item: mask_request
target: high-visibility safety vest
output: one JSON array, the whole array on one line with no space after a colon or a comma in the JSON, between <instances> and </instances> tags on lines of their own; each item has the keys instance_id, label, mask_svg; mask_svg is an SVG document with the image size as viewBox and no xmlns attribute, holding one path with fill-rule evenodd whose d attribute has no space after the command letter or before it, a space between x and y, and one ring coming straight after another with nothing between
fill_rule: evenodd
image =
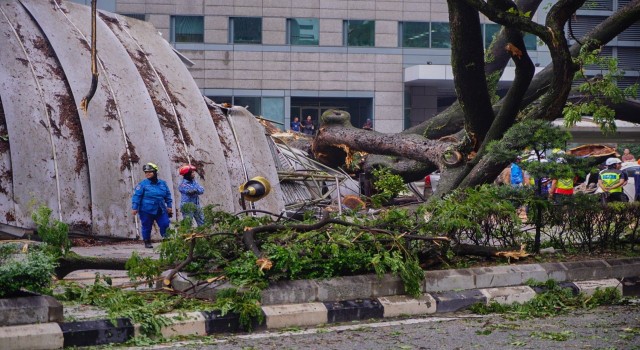
<instances>
[{"instance_id":1,"label":"high-visibility safety vest","mask_svg":"<svg viewBox=\"0 0 640 350\"><path fill-rule=\"evenodd\" d=\"M557 186L554 193L566 195L570 195L573 194L573 178L561 178L557 180Z\"/></svg>"},{"instance_id":2,"label":"high-visibility safety vest","mask_svg":"<svg viewBox=\"0 0 640 350\"><path fill-rule=\"evenodd\" d=\"M600 178L605 187L610 187L616 184L620 181L621 177L621 172L616 169L609 169L600 173ZM611 193L621 192L624 190L621 185L620 187L607 191Z\"/></svg>"}]
</instances>

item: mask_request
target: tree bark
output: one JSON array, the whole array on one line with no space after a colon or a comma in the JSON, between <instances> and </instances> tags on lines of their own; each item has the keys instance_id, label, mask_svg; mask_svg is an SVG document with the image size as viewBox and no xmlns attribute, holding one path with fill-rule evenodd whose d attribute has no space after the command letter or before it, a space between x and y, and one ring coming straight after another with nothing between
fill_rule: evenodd
<instances>
[{"instance_id":1,"label":"tree bark","mask_svg":"<svg viewBox=\"0 0 640 350\"><path fill-rule=\"evenodd\" d=\"M452 142L437 140L430 140L418 135L409 134L398 137L393 134L386 134L355 128L349 122L350 117L348 112L331 110L324 113L321 118L321 123L317 134L313 141L312 150L315 157L322 162L335 162L335 158L341 158L342 163L344 158L352 149L372 153L379 153L397 156L403 156L415 160L440 166L445 162L454 164L459 162L459 153L451 149ZM442 158L448 151L452 153L454 159Z\"/></svg>"},{"instance_id":2,"label":"tree bark","mask_svg":"<svg viewBox=\"0 0 640 350\"><path fill-rule=\"evenodd\" d=\"M70 273L77 270L91 269L92 270L125 270L125 265L128 259L109 258L101 257L90 257L82 256L72 252L70 252L64 257L58 260L58 266L55 270L55 274L58 279L62 279Z\"/></svg>"},{"instance_id":3,"label":"tree bark","mask_svg":"<svg viewBox=\"0 0 640 350\"><path fill-rule=\"evenodd\" d=\"M520 91L510 90L517 96L507 95L492 107L493 113L511 117L515 115L501 109L511 110L517 105L519 112L536 102L534 107L526 109L525 117L538 119L553 120L559 118L570 92L574 74L577 68L572 62L572 58L577 56L582 46L591 51L608 42L637 21L640 16L640 0L634 0L611 15L569 48L563 26L584 2L583 0L567 0L558 2L550 11L544 26L536 24L523 17L499 11L508 1L486 3L479 0L457 0L482 10L485 15L496 22L536 34L549 45L553 62L531 80L523 97ZM467 157L470 162L449 172L437 192L445 191L460 186L464 187L492 181L507 163L484 158L484 153L474 157ZM455 103L449 109L420 125L408 129L396 136L401 137L408 133L418 133L433 140L464 128L465 112L459 103ZM392 158L370 154L364 168L369 170L380 164L394 166L393 171L409 181L414 181L434 170L435 163L425 163L406 154ZM508 54L501 45L493 45L491 58L495 57L485 69L486 74L490 75L489 71L500 72L504 67ZM509 127L509 123L496 118L491 134L485 141L489 141L500 137L501 133ZM612 107L615 109L629 111L640 107L636 102L628 101ZM621 120L637 121L637 113L627 113ZM537 7L540 1L522 1L523 5ZM502 31L497 41L512 42ZM369 153L399 154L384 148L384 152L374 151ZM523 8L519 12L528 12L529 8Z\"/></svg>"}]
</instances>

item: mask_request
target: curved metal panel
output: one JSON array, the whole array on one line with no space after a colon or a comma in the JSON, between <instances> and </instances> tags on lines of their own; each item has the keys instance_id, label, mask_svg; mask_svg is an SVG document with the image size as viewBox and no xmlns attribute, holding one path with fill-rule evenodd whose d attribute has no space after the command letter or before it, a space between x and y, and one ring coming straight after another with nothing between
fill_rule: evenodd
<instances>
[{"instance_id":1,"label":"curved metal panel","mask_svg":"<svg viewBox=\"0 0 640 350\"><path fill-rule=\"evenodd\" d=\"M122 157L127 155L127 147L115 105L115 100L104 78L99 80L97 90L89 105L87 115L80 118L87 152L90 178L92 210L92 222L95 234L105 236L134 237L137 233L136 227L130 213L130 196L133 185L131 171L123 163ZM42 29L54 50L63 69L72 92L78 110L82 97L88 92L91 83L89 46L87 42L68 19L62 10L56 10L56 2L45 2L37 0L20 0Z\"/></svg>"},{"instance_id":2,"label":"curved metal panel","mask_svg":"<svg viewBox=\"0 0 640 350\"><path fill-rule=\"evenodd\" d=\"M3 136L0 140L0 222L13 225L17 224L15 216L15 206L13 198L12 173L11 167L10 146L2 101L3 97L2 97L4 89L0 89L0 136Z\"/></svg>"},{"instance_id":3,"label":"curved metal panel","mask_svg":"<svg viewBox=\"0 0 640 350\"><path fill-rule=\"evenodd\" d=\"M163 85L168 92L176 111L183 136L191 157L191 162L198 167L202 179L201 183L207 189L201 199L202 204L217 204L221 210L233 211L233 198L225 159L220 141L217 136L217 131L210 117L202 95L191 75L166 41L161 38L153 27L147 23L140 21L126 19L129 31L146 53L149 61L155 68ZM179 159L178 161L186 162L188 159ZM175 173L176 179L179 174Z\"/></svg>"},{"instance_id":4,"label":"curved metal panel","mask_svg":"<svg viewBox=\"0 0 640 350\"><path fill-rule=\"evenodd\" d=\"M19 28L16 33L22 45L27 53L33 71L24 78L34 77L40 87L30 92L34 103L39 103L45 106L48 114L39 115L41 125L48 127L49 139L40 141L44 143L50 141L55 151L55 158L60 196L60 214L57 207L50 207L62 221L71 225L72 229L91 232L91 203L90 198L89 175L86 164L87 160L79 117L71 93L66 83L66 79L51 47L29 15L19 3L10 3L1 8L14 28ZM40 192L40 188L35 187L31 192ZM19 159L25 163L29 159ZM27 138L33 143L33 138Z\"/></svg>"},{"instance_id":5,"label":"curved metal panel","mask_svg":"<svg viewBox=\"0 0 640 350\"><path fill-rule=\"evenodd\" d=\"M164 142L170 163L170 169L176 170L184 164L185 160L189 160L189 150L183 139L181 131L178 126L177 117L169 96L165 90L153 66L148 59L147 55L143 49L131 35L126 28L127 25L123 17L107 13L101 12L100 16L118 39L135 65L142 79L145 88L140 88L150 97L152 105L149 109L150 112L154 113L154 117L161 130L164 140L156 138L155 142ZM171 181L175 202L178 205L180 195L178 190L179 182L179 178L175 181ZM170 176L165 179L172 180Z\"/></svg>"},{"instance_id":6,"label":"curved metal panel","mask_svg":"<svg viewBox=\"0 0 640 350\"><path fill-rule=\"evenodd\" d=\"M221 110L209 99L205 98L207 102L212 119L217 128L218 137L222 146L226 161L226 165L230 180L232 192L234 197L233 203L235 211L238 212L242 210L240 201L239 186L247 181L248 179L244 169L240 150L227 116L223 114Z\"/></svg>"},{"instance_id":7,"label":"curved metal panel","mask_svg":"<svg viewBox=\"0 0 640 350\"><path fill-rule=\"evenodd\" d=\"M38 88L31 70L31 63L20 45L13 28L8 22L2 12L0 16L0 81L8 135L11 146L10 150L12 163L15 210L15 218L18 224L34 227L29 215L34 203L42 203L46 205L57 213L59 212L59 194L51 141L47 125L47 114L43 103L37 94Z\"/></svg>"},{"instance_id":8,"label":"curved metal panel","mask_svg":"<svg viewBox=\"0 0 640 350\"><path fill-rule=\"evenodd\" d=\"M142 79L139 73L122 44L101 18L110 19L99 15L96 25L98 45L109 49L97 51L104 71L99 79L106 79L113 94L116 109L121 119L121 123L127 138L129 159L122 158L121 167L131 167L135 181L134 185L143 178L142 165L151 162L159 166L159 177L171 182L171 175L175 167L169 160L162 131L153 104ZM67 16L83 33L86 37L90 37L91 19L91 11L89 7L69 3Z\"/></svg>"},{"instance_id":9,"label":"curved metal panel","mask_svg":"<svg viewBox=\"0 0 640 350\"><path fill-rule=\"evenodd\" d=\"M227 156L227 166L231 175L232 186L235 190L243 183L256 176L261 176L267 179L271 184L271 194L252 204L255 209L265 210L277 214L284 210L284 204L283 195L274 161L267 140L264 128L249 111L242 107L235 106L229 110L228 116L224 117L225 123L216 123L221 141L226 147L233 149L231 157Z\"/></svg>"}]
</instances>

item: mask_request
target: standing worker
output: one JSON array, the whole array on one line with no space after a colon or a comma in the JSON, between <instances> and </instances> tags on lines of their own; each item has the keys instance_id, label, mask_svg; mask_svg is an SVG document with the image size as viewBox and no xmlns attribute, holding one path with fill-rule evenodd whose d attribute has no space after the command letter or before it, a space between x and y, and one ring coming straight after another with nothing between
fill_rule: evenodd
<instances>
[{"instance_id":1,"label":"standing worker","mask_svg":"<svg viewBox=\"0 0 640 350\"><path fill-rule=\"evenodd\" d=\"M524 173L520 165L522 158L521 156L517 156L515 162L511 163L509 170L506 175L505 183L509 184L513 187L521 187L525 185Z\"/></svg>"},{"instance_id":2,"label":"standing worker","mask_svg":"<svg viewBox=\"0 0 640 350\"><path fill-rule=\"evenodd\" d=\"M618 158L608 158L605 163L608 168L599 173L598 186L603 190L604 202L613 202L617 201L622 202L628 202L628 198L623 191L623 186L628 182L628 177L626 173L620 170L622 161Z\"/></svg>"},{"instance_id":3,"label":"standing worker","mask_svg":"<svg viewBox=\"0 0 640 350\"><path fill-rule=\"evenodd\" d=\"M141 232L144 242L145 248L154 248L151 244L151 230L154 220L157 224L160 231L160 235L164 238L170 223L169 219L172 215L172 197L167 182L157 178L158 166L152 163L147 163L143 167L146 179L141 181L136 187L132 199L132 215L139 215L142 227Z\"/></svg>"},{"instance_id":4,"label":"standing worker","mask_svg":"<svg viewBox=\"0 0 640 350\"><path fill-rule=\"evenodd\" d=\"M554 178L552 179L551 188L549 192L549 199L553 199L556 204L562 204L566 203L569 198L574 194L574 185L575 175L574 177ZM559 158L555 161L560 164L566 164L566 160L562 158Z\"/></svg>"},{"instance_id":5,"label":"standing worker","mask_svg":"<svg viewBox=\"0 0 640 350\"><path fill-rule=\"evenodd\" d=\"M181 198L181 211L185 219L189 219L190 223L192 218L196 221L197 225L200 226L204 224L204 215L199 202L199 195L204 194L204 188L199 184L195 178L196 167L192 165L185 165L179 168L179 174L184 177L179 186L179 190L182 195ZM195 209L185 209L184 206L188 203L195 205Z\"/></svg>"},{"instance_id":6,"label":"standing worker","mask_svg":"<svg viewBox=\"0 0 640 350\"><path fill-rule=\"evenodd\" d=\"M295 132L300 132L301 130L301 124L298 118L299 117L294 117L293 121L290 124L290 129Z\"/></svg>"},{"instance_id":7,"label":"standing worker","mask_svg":"<svg viewBox=\"0 0 640 350\"><path fill-rule=\"evenodd\" d=\"M306 119L302 125L303 133L309 135L313 135L315 129L314 124L312 120L312 118L309 114Z\"/></svg>"}]
</instances>

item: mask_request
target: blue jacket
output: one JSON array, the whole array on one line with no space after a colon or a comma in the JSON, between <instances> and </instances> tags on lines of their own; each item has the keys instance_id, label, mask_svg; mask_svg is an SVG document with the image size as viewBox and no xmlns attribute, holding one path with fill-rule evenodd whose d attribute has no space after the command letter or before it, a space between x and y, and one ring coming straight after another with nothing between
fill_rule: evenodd
<instances>
[{"instance_id":1,"label":"blue jacket","mask_svg":"<svg viewBox=\"0 0 640 350\"><path fill-rule=\"evenodd\" d=\"M160 211L165 212L172 206L172 198L169 187L165 181L158 179L156 183L152 183L149 179L145 179L136 186L132 199L132 209L147 213L153 215L157 215Z\"/></svg>"},{"instance_id":2,"label":"blue jacket","mask_svg":"<svg viewBox=\"0 0 640 350\"><path fill-rule=\"evenodd\" d=\"M511 163L511 172L510 179L511 185L519 185L523 183L524 179L523 173L521 167L515 163Z\"/></svg>"},{"instance_id":3,"label":"blue jacket","mask_svg":"<svg viewBox=\"0 0 640 350\"><path fill-rule=\"evenodd\" d=\"M204 188L194 179L190 181L184 178L179 186L179 190L182 195L181 198L181 206L186 203L193 203L199 206L199 195L204 194Z\"/></svg>"}]
</instances>

